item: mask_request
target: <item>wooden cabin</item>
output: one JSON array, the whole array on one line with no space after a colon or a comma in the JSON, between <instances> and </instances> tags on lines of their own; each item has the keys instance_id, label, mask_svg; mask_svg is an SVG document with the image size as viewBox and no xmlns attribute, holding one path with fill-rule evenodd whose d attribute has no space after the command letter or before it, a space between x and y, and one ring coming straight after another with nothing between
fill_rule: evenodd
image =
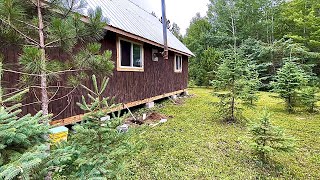
<instances>
[{"instance_id":1,"label":"wooden cabin","mask_svg":"<svg viewBox=\"0 0 320 180\"><path fill-rule=\"evenodd\" d=\"M167 61L158 53L163 52L163 32L162 23L150 13L128 0L89 0L87 5L91 8L101 7L103 11L103 15L108 18L109 23L106 28L107 32L104 38L101 42L103 50L112 50L112 59L115 64L115 68L109 82L106 94L106 96L115 98L116 102L126 104L121 108L131 107L151 102L169 96L185 92L188 84L188 58L194 54L168 30L168 41L169 57ZM57 99L49 104L49 110L54 116L55 123L59 123L62 125L70 124L79 121L84 112L75 104L81 100L81 96L87 94L86 90L79 88L70 93L70 90L58 89L55 92ZM23 114L29 113L33 114L40 110L40 103L33 103L38 101L36 93L31 91L24 101ZM5 62L10 63L17 63L19 50L14 48L8 48L0 50L5 54ZM7 87L14 89L15 85L18 83L19 75L6 72L3 79L3 84ZM64 54L60 52L55 52L54 55L56 59L63 59ZM85 84L90 87L90 80Z\"/></svg>"}]
</instances>

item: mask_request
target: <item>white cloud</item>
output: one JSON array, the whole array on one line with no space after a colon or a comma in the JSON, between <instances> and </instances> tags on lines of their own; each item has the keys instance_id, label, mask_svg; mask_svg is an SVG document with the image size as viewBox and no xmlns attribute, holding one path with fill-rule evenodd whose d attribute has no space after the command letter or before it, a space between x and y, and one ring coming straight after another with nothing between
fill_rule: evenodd
<instances>
[{"instance_id":1,"label":"white cloud","mask_svg":"<svg viewBox=\"0 0 320 180\"><path fill-rule=\"evenodd\" d=\"M167 18L172 22L174 22L178 24L181 29L181 33L184 34L190 23L190 20L194 17L197 12L200 12L202 16L206 15L207 8L207 4L209 4L209 0L166 0L166 4ZM150 12L154 11L158 17L161 17L161 0L130 0L137 4L144 9Z\"/></svg>"}]
</instances>

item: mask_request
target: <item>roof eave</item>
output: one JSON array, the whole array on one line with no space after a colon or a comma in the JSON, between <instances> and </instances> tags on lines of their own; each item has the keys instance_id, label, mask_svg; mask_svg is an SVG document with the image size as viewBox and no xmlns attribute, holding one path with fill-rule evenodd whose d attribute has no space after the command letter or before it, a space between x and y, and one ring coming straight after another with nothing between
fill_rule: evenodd
<instances>
[{"instance_id":1,"label":"roof eave","mask_svg":"<svg viewBox=\"0 0 320 180\"><path fill-rule=\"evenodd\" d=\"M110 25L105 26L105 28L106 30L111 31L116 33L133 39L136 40L150 44L158 47L163 48L163 45L158 43L145 38L131 33L118 28L114 27ZM169 47L169 50L180 54L188 56L188 57L195 56L193 53L191 54Z\"/></svg>"}]
</instances>

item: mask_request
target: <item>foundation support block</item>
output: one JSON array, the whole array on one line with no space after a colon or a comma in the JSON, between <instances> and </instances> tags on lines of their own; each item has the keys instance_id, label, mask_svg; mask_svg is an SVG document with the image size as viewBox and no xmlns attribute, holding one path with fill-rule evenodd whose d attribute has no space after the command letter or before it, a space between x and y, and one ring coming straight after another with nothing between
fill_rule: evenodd
<instances>
[{"instance_id":1,"label":"foundation support block","mask_svg":"<svg viewBox=\"0 0 320 180\"><path fill-rule=\"evenodd\" d=\"M187 90L183 92L182 95L185 96L189 96L189 92Z\"/></svg>"},{"instance_id":2,"label":"foundation support block","mask_svg":"<svg viewBox=\"0 0 320 180\"><path fill-rule=\"evenodd\" d=\"M155 105L156 104L152 101L153 102L149 102L145 104L145 107L149 109L153 108Z\"/></svg>"},{"instance_id":3,"label":"foundation support block","mask_svg":"<svg viewBox=\"0 0 320 180\"><path fill-rule=\"evenodd\" d=\"M169 97L174 100L178 99L178 96L177 95L173 95Z\"/></svg>"}]
</instances>

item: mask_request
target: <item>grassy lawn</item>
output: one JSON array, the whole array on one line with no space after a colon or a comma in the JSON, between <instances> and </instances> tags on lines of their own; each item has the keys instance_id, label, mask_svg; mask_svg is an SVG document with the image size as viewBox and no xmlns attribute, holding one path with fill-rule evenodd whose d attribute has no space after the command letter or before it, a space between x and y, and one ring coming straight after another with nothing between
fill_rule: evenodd
<instances>
[{"instance_id":1,"label":"grassy lawn","mask_svg":"<svg viewBox=\"0 0 320 180\"><path fill-rule=\"evenodd\" d=\"M245 117L253 121L258 117L265 106L273 113L272 118L272 123L285 129L287 134L293 135L297 140L297 149L294 153L282 154L275 154L272 158L274 166L263 166L256 160L252 154L246 137L247 129L246 125L236 124L226 124L215 119L215 108L211 103L218 100L211 95L212 90L200 88L189 89L190 93L196 95L192 98L188 98L185 103L181 105L177 105L167 102L165 107L155 109L159 112L167 116L172 116L167 123L154 127L145 127L137 128L130 139L131 143L142 144L142 149L127 161L129 168L125 175L124 179L254 179L258 178L277 179L320 179L320 114L308 114L300 112L290 115L285 112L283 101L270 97L271 93L260 93L260 100L256 109L246 109L244 112Z\"/></svg>"}]
</instances>

